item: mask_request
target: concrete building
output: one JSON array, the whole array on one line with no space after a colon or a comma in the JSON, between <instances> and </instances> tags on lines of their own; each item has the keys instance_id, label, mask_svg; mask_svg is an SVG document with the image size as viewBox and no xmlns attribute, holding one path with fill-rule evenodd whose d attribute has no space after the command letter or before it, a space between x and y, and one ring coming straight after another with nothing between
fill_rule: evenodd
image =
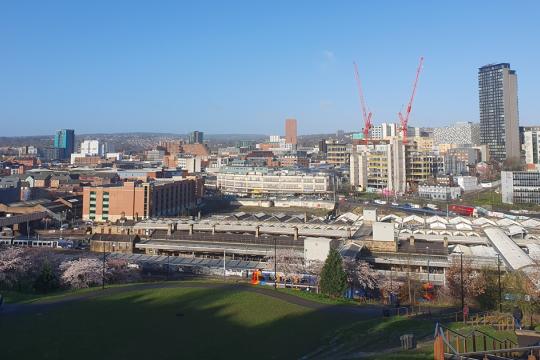
<instances>
[{"instance_id":1,"label":"concrete building","mask_svg":"<svg viewBox=\"0 0 540 360\"><path fill-rule=\"evenodd\" d=\"M501 182L502 202L509 204L540 204L540 172L536 171L513 171L501 171Z\"/></svg>"},{"instance_id":2,"label":"concrete building","mask_svg":"<svg viewBox=\"0 0 540 360\"><path fill-rule=\"evenodd\" d=\"M116 221L122 219L146 219L151 217L168 216L176 216L187 212L196 205L195 191L195 181L187 179L173 179L159 179L147 182L136 181L126 182L120 185L85 187L83 191L83 219L100 222L109 221Z\"/></svg>"},{"instance_id":3,"label":"concrete building","mask_svg":"<svg viewBox=\"0 0 540 360\"><path fill-rule=\"evenodd\" d=\"M192 156L179 156L177 160L177 166L183 169L187 170L188 173L197 173L201 172L201 159L200 157Z\"/></svg>"},{"instance_id":4,"label":"concrete building","mask_svg":"<svg viewBox=\"0 0 540 360\"><path fill-rule=\"evenodd\" d=\"M327 164L331 164L337 166L341 166L348 165L350 160L350 156L352 148L352 145L341 143L335 142L327 143L326 148L327 148L326 157Z\"/></svg>"},{"instance_id":5,"label":"concrete building","mask_svg":"<svg viewBox=\"0 0 540 360\"><path fill-rule=\"evenodd\" d=\"M530 128L532 129L526 129L523 134L523 145L525 153L525 161L528 169L540 170L540 139L539 135L540 133L540 129Z\"/></svg>"},{"instance_id":6,"label":"concrete building","mask_svg":"<svg viewBox=\"0 0 540 360\"><path fill-rule=\"evenodd\" d=\"M393 137L399 136L398 125L394 123L383 123L379 125L374 125L369 131L369 138L375 140L387 140Z\"/></svg>"},{"instance_id":7,"label":"concrete building","mask_svg":"<svg viewBox=\"0 0 540 360\"><path fill-rule=\"evenodd\" d=\"M515 70L510 69L510 63L501 63L499 64L492 64L481 67L478 74L479 92L480 116L480 140L481 144L487 144L492 158L498 161L503 161L507 159L520 159L519 127L518 101L517 88L517 75Z\"/></svg>"},{"instance_id":8,"label":"concrete building","mask_svg":"<svg viewBox=\"0 0 540 360\"><path fill-rule=\"evenodd\" d=\"M56 132L54 139L54 148L59 150L59 154L61 157L61 159L69 159L71 155L75 150L75 135L74 130L70 129L61 129Z\"/></svg>"},{"instance_id":9,"label":"concrete building","mask_svg":"<svg viewBox=\"0 0 540 360\"><path fill-rule=\"evenodd\" d=\"M418 185L418 195L422 198L436 200L445 201L458 199L461 195L461 187L440 186L424 185Z\"/></svg>"},{"instance_id":10,"label":"concrete building","mask_svg":"<svg viewBox=\"0 0 540 360\"><path fill-rule=\"evenodd\" d=\"M394 138L394 139L377 143L373 142L367 145L356 145L356 152L351 155L350 175L351 177L350 182L357 190L376 190L400 193L406 191L405 156L405 147L400 139Z\"/></svg>"},{"instance_id":11,"label":"concrete building","mask_svg":"<svg viewBox=\"0 0 540 360\"><path fill-rule=\"evenodd\" d=\"M271 194L304 194L327 193L331 190L330 178L327 174L311 173L307 173L295 171L271 171L266 168L238 168L224 167L217 175L217 187L223 192L229 194L244 194L248 195Z\"/></svg>"},{"instance_id":12,"label":"concrete building","mask_svg":"<svg viewBox=\"0 0 540 360\"><path fill-rule=\"evenodd\" d=\"M297 145L297 120L295 119L286 119L285 126L285 142L288 144Z\"/></svg>"},{"instance_id":13,"label":"concrete building","mask_svg":"<svg viewBox=\"0 0 540 360\"><path fill-rule=\"evenodd\" d=\"M480 143L480 123L464 122L459 122L449 126L434 128L433 133L433 140L435 145L444 144L452 144L463 145L465 144L476 145Z\"/></svg>"},{"instance_id":14,"label":"concrete building","mask_svg":"<svg viewBox=\"0 0 540 360\"><path fill-rule=\"evenodd\" d=\"M473 176L457 176L455 179L459 187L465 192L477 190L480 188L478 184L478 180L477 177Z\"/></svg>"}]
</instances>

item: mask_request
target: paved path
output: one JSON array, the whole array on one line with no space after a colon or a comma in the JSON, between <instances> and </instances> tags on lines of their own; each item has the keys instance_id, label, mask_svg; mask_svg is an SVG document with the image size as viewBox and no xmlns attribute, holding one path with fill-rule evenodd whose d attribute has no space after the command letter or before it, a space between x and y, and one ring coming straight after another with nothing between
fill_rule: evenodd
<instances>
[{"instance_id":1,"label":"paved path","mask_svg":"<svg viewBox=\"0 0 540 360\"><path fill-rule=\"evenodd\" d=\"M119 294L142 290L177 288L223 289L237 291L245 291L252 292L277 299L300 306L319 311L325 311L341 313L346 313L364 318L381 316L382 312L382 307L374 305L357 306L351 305L334 305L324 304L269 288L238 283L197 283L162 282L158 283L148 283L106 288L105 290L96 290L86 293L82 293L62 296L39 300L30 303L12 304L5 304L2 313L11 315L25 313L38 313L71 303L90 300L99 297Z\"/></svg>"}]
</instances>

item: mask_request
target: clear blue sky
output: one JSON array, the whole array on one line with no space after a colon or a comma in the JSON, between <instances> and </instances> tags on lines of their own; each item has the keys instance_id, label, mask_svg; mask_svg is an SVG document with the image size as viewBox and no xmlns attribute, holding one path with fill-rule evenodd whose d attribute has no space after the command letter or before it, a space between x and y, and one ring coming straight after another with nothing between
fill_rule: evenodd
<instances>
[{"instance_id":1,"label":"clear blue sky","mask_svg":"<svg viewBox=\"0 0 540 360\"><path fill-rule=\"evenodd\" d=\"M477 67L494 62L509 62L518 73L520 122L524 124L540 124L540 16L540 2L536 1L268 1L61 1L17 1L0 1L0 136L50 134L57 128L74 128L77 133L143 131L184 133L196 129L211 133L283 133L284 119L289 116L298 118L300 133L333 132L337 129L360 130L362 123L352 65L354 59L359 64L367 102L374 114L374 122L396 121L396 113L407 103L419 56L424 55L425 63L411 120L413 126L436 126L458 121L478 121Z\"/></svg>"}]
</instances>

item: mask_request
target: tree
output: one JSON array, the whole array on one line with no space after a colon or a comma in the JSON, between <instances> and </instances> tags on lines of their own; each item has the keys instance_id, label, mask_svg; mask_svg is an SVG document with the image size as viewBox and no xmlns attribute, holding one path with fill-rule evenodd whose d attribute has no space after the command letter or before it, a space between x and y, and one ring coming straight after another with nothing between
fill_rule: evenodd
<instances>
[{"instance_id":1,"label":"tree","mask_svg":"<svg viewBox=\"0 0 540 360\"><path fill-rule=\"evenodd\" d=\"M81 258L81 259L63 262L60 266L60 270L62 271L61 279L63 284L69 287L77 289L81 288L85 288L96 285L101 284L103 273L103 266L102 262L94 258ZM109 272L107 269L105 276L109 276Z\"/></svg>"},{"instance_id":2,"label":"tree","mask_svg":"<svg viewBox=\"0 0 540 360\"><path fill-rule=\"evenodd\" d=\"M467 259L463 259L463 293L466 300L471 301L485 292L486 288L485 280L480 271L472 269L471 260ZM461 299L461 263L459 258L454 258L451 265L447 270L446 274L447 288L450 296L455 299Z\"/></svg>"},{"instance_id":3,"label":"tree","mask_svg":"<svg viewBox=\"0 0 540 360\"><path fill-rule=\"evenodd\" d=\"M38 276L34 282L34 288L37 292L44 293L49 292L58 288L59 284L58 278L53 269L47 260L43 265L40 272Z\"/></svg>"},{"instance_id":4,"label":"tree","mask_svg":"<svg viewBox=\"0 0 540 360\"><path fill-rule=\"evenodd\" d=\"M344 269L347 275L347 280L351 287L355 288L360 288L368 290L374 290L378 284L378 280L376 272L371 268L370 264L364 261L358 261L351 259L347 259L343 261Z\"/></svg>"},{"instance_id":5,"label":"tree","mask_svg":"<svg viewBox=\"0 0 540 360\"><path fill-rule=\"evenodd\" d=\"M29 270L31 264L25 251L23 248L15 247L9 247L0 249L0 287L9 289L18 286L20 289L20 285Z\"/></svg>"},{"instance_id":6,"label":"tree","mask_svg":"<svg viewBox=\"0 0 540 360\"><path fill-rule=\"evenodd\" d=\"M303 273L305 269L305 265L304 260L301 253L292 249L285 249L277 249L276 253L277 261L277 272L283 273L286 277L291 276L297 275ZM266 257L266 260L270 269L273 271L274 269L275 259L273 251L272 254Z\"/></svg>"},{"instance_id":7,"label":"tree","mask_svg":"<svg viewBox=\"0 0 540 360\"><path fill-rule=\"evenodd\" d=\"M321 271L320 280L320 288L322 293L334 297L342 296L347 286L347 275L344 270L341 255L334 249L330 249L329 253Z\"/></svg>"}]
</instances>

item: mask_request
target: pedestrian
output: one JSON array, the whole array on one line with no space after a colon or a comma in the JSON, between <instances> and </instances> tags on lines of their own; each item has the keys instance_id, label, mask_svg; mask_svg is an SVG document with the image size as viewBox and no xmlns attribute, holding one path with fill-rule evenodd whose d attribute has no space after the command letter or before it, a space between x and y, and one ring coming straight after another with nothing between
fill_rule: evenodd
<instances>
[{"instance_id":1,"label":"pedestrian","mask_svg":"<svg viewBox=\"0 0 540 360\"><path fill-rule=\"evenodd\" d=\"M521 330L522 325L521 324L523 317L523 313L521 309L517 306L516 306L513 311L514 325L515 329Z\"/></svg>"}]
</instances>

